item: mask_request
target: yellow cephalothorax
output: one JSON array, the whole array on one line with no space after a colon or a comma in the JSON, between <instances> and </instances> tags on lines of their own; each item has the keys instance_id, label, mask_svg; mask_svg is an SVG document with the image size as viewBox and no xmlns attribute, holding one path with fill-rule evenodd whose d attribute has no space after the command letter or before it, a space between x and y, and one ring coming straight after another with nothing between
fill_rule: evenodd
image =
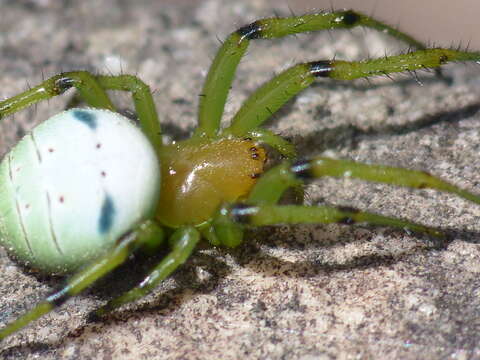
<instances>
[{"instance_id":1,"label":"yellow cephalothorax","mask_svg":"<svg viewBox=\"0 0 480 360\"><path fill-rule=\"evenodd\" d=\"M161 154L162 174L161 197L157 214L158 220L165 225L175 227L188 224L197 225L209 219L221 203L240 199L249 193L256 181L263 171L263 166L266 159L265 150L250 139L235 139L226 138L213 141L195 141L179 142L163 148Z\"/></svg>"}]
</instances>

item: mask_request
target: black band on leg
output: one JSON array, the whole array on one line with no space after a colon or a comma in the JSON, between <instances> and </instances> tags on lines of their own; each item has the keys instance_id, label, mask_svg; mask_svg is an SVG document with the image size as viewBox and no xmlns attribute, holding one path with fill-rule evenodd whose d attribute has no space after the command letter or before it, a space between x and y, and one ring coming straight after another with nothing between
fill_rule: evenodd
<instances>
[{"instance_id":1,"label":"black band on leg","mask_svg":"<svg viewBox=\"0 0 480 360\"><path fill-rule=\"evenodd\" d=\"M299 179L304 180L310 180L315 178L315 176L312 171L312 166L311 161L307 160L300 160L292 165L290 168L291 172Z\"/></svg>"},{"instance_id":2,"label":"black band on leg","mask_svg":"<svg viewBox=\"0 0 480 360\"><path fill-rule=\"evenodd\" d=\"M360 210L352 207L346 206L341 206L337 207L338 210L347 213L351 213L352 216L346 216L341 218L337 223L342 224L348 225L352 225L356 223L357 221L352 217L356 214L360 212Z\"/></svg>"},{"instance_id":3,"label":"black band on leg","mask_svg":"<svg viewBox=\"0 0 480 360\"><path fill-rule=\"evenodd\" d=\"M262 28L261 23L260 21L256 21L240 28L236 31L241 37L243 39L245 38L249 40L258 39L262 37Z\"/></svg>"},{"instance_id":4,"label":"black band on leg","mask_svg":"<svg viewBox=\"0 0 480 360\"><path fill-rule=\"evenodd\" d=\"M340 15L341 23L345 25L345 26L352 27L358 25L361 19L361 17L359 14L352 10L346 10Z\"/></svg>"},{"instance_id":5,"label":"black band on leg","mask_svg":"<svg viewBox=\"0 0 480 360\"><path fill-rule=\"evenodd\" d=\"M257 212L258 208L255 206L250 205L242 203L237 203L239 204L234 204L230 209L229 211L230 217L234 222L247 225L251 223L251 216L255 214Z\"/></svg>"},{"instance_id":6,"label":"black band on leg","mask_svg":"<svg viewBox=\"0 0 480 360\"><path fill-rule=\"evenodd\" d=\"M65 303L71 296L68 292L68 285L67 287L63 287L51 293L46 299L46 301L56 307L58 307Z\"/></svg>"},{"instance_id":7,"label":"black band on leg","mask_svg":"<svg viewBox=\"0 0 480 360\"><path fill-rule=\"evenodd\" d=\"M318 77L330 77L330 75L334 68L334 64L333 61L327 60L320 60L322 61L318 61L307 63L310 67L310 72L313 76Z\"/></svg>"},{"instance_id":8,"label":"black band on leg","mask_svg":"<svg viewBox=\"0 0 480 360\"><path fill-rule=\"evenodd\" d=\"M55 86L56 94L58 95L63 93L74 86L75 80L70 77L66 76L65 77L61 77L57 80L55 82Z\"/></svg>"}]
</instances>

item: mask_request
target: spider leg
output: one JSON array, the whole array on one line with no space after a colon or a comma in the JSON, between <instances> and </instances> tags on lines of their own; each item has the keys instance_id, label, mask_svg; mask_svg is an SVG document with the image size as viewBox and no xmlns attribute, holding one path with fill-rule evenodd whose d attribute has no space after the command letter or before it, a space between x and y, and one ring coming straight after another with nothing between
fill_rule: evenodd
<instances>
[{"instance_id":1,"label":"spider leg","mask_svg":"<svg viewBox=\"0 0 480 360\"><path fill-rule=\"evenodd\" d=\"M354 208L348 207L314 206L265 204L255 205L251 205L247 203L239 203L235 204L227 204L222 207L214 220L213 225L217 239L223 245L229 247L235 247L241 244L243 235L244 226L259 226L285 224L332 223L337 223L351 225L357 223L367 223L372 225L394 227L419 233L423 233L438 238L445 238L445 236L440 230L405 220L380 215L359 210Z\"/></svg>"},{"instance_id":2,"label":"spider leg","mask_svg":"<svg viewBox=\"0 0 480 360\"><path fill-rule=\"evenodd\" d=\"M64 93L67 90L73 87L77 89L81 97L88 105L98 108L103 108L115 111L114 107L103 88L97 81L95 76L86 71L73 71L56 75L44 81L38 85L26 91L15 96L0 102L0 119L41 101L46 100Z\"/></svg>"},{"instance_id":3,"label":"spider leg","mask_svg":"<svg viewBox=\"0 0 480 360\"><path fill-rule=\"evenodd\" d=\"M114 106L107 95L106 90L118 90L131 92L136 112L138 115L141 126L147 136L153 144L155 149L159 149L161 145L161 129L156 110L149 87L142 81L135 76L127 75L110 76L94 75L86 71L73 71L59 74L44 81L40 84L18 95L0 102L0 119L33 104L46 100L64 93L68 89L75 87L82 99L90 106L97 108L102 108L115 111Z\"/></svg>"},{"instance_id":4,"label":"spider leg","mask_svg":"<svg viewBox=\"0 0 480 360\"><path fill-rule=\"evenodd\" d=\"M108 90L126 91L131 93L136 113L143 131L147 136L157 151L162 147L161 126L158 117L155 105L150 88L141 80L137 77L132 75L123 74L121 75L97 75L95 78L103 89Z\"/></svg>"},{"instance_id":5,"label":"spider leg","mask_svg":"<svg viewBox=\"0 0 480 360\"><path fill-rule=\"evenodd\" d=\"M318 78L327 78L339 80L350 80L369 77L429 68L438 68L449 62L462 61L480 61L480 53L438 48L419 50L399 55L351 62L336 60L324 60L298 64L284 71L266 83L254 92L244 103L234 117L230 126L223 132L228 135L242 136L255 129L270 117L290 99L309 86Z\"/></svg>"},{"instance_id":6,"label":"spider leg","mask_svg":"<svg viewBox=\"0 0 480 360\"><path fill-rule=\"evenodd\" d=\"M419 49L426 49L425 45L406 34L384 23L358 12L351 10L337 11L281 18L270 18L258 20L235 31L226 39L217 53L208 73L202 92L199 105L199 125L196 134L201 135L214 136L218 131L226 100L237 68L248 47L250 40L278 38L300 33L333 29L348 29L360 26L371 28L389 35L404 42L412 48Z\"/></svg>"},{"instance_id":7,"label":"spider leg","mask_svg":"<svg viewBox=\"0 0 480 360\"><path fill-rule=\"evenodd\" d=\"M335 223L351 225L357 223L367 223L373 225L392 227L403 229L419 233L422 233L439 238L444 238L445 236L440 230L403 220L362 211L354 208L346 207L314 206L288 205L257 205L237 204L228 208L228 216L236 223L244 225L258 226L282 224Z\"/></svg>"},{"instance_id":8,"label":"spider leg","mask_svg":"<svg viewBox=\"0 0 480 360\"><path fill-rule=\"evenodd\" d=\"M61 305L71 297L76 295L92 284L97 280L107 274L120 265L137 249L141 247L158 247L164 240L163 230L158 225L151 221L145 221L134 229L119 239L118 245L109 252L75 274L67 280L66 284L53 292L42 302L28 312L0 330L0 341L10 335L57 307Z\"/></svg>"},{"instance_id":9,"label":"spider leg","mask_svg":"<svg viewBox=\"0 0 480 360\"><path fill-rule=\"evenodd\" d=\"M364 164L348 160L334 159L320 156L309 160L300 161L292 165L286 162L275 167L266 172L257 182L249 195L247 202L253 204L275 204L287 188L295 186L302 182L325 176L355 178L368 181L420 189L433 189L453 194L480 205L480 197L425 172L389 166Z\"/></svg>"},{"instance_id":10,"label":"spider leg","mask_svg":"<svg viewBox=\"0 0 480 360\"><path fill-rule=\"evenodd\" d=\"M412 222L361 211L345 207L311 206L280 206L276 205L284 192L291 187L297 187L306 181L325 176L340 177L349 177L369 181L414 188L423 189L429 188L453 194L480 205L480 197L425 172L387 166L363 164L347 160L340 160L322 157L316 157L312 159L291 164L287 161L267 171L257 182L244 203L223 205L213 220L212 228L216 236L216 242L229 247L238 246L242 241L244 224L256 226L284 223L292 224L297 223L328 223L337 222L347 224L362 222L378 225L397 227L437 237L443 237L442 233L438 230Z\"/></svg>"},{"instance_id":11,"label":"spider leg","mask_svg":"<svg viewBox=\"0 0 480 360\"><path fill-rule=\"evenodd\" d=\"M165 257L162 260L138 286L110 301L104 306L100 308L96 311L97 316L101 316L110 311L126 303L134 301L144 296L150 292L162 281L167 277L188 259L192 252L195 248L200 239L200 234L194 227L181 227L174 232L169 240L172 248L171 252Z\"/></svg>"},{"instance_id":12,"label":"spider leg","mask_svg":"<svg viewBox=\"0 0 480 360\"><path fill-rule=\"evenodd\" d=\"M294 145L280 136L276 135L272 131L265 129L261 128L257 128L252 131L247 133L245 136L257 141L257 142L266 144L270 146L277 151L283 156L288 159L292 159L296 157L296 151Z\"/></svg>"}]
</instances>

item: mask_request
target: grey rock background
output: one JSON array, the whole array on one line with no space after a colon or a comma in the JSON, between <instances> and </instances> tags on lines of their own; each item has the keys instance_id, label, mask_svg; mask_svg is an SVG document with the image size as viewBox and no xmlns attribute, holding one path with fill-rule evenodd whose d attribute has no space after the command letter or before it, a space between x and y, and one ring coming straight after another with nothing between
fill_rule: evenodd
<instances>
[{"instance_id":1,"label":"grey rock background","mask_svg":"<svg viewBox=\"0 0 480 360\"><path fill-rule=\"evenodd\" d=\"M138 259L89 291L0 344L0 357L7 359L34 358L59 359L219 359L348 359L352 358L445 359L480 359L480 282L479 207L447 195L344 180L323 179L309 186L307 202L349 205L448 229L452 238L444 248L435 249L429 241L397 230L329 225L269 228L251 232L243 246L232 251L203 248L178 272L151 295L96 322L88 321L88 313L124 288L134 284L152 261ZM7 98L62 70L87 69L97 72L135 72L151 86L165 130L171 138L187 136L194 127L198 95L206 72L221 39L240 26L273 13L288 15L288 6L256 1L148 1L130 2L121 0L62 2L43 0L4 1L0 1L0 98ZM347 83L321 82L301 94L268 123L272 129L290 139L298 146L301 157L321 153L362 161L426 170L479 194L480 168L477 155L480 147L479 103L480 71L477 66L457 64L446 68L451 85L422 73L422 87L409 77ZM405 47L368 30L300 36L280 40L255 42L241 65L227 108L227 117L232 115L249 93L275 73L297 62L327 58L357 59L397 52ZM9 321L37 303L60 280L39 275L19 267L0 250L0 324ZM28 127L65 107L69 94L4 120L0 140L4 152ZM129 98L124 94L114 95L121 107L130 107Z\"/></svg>"}]
</instances>

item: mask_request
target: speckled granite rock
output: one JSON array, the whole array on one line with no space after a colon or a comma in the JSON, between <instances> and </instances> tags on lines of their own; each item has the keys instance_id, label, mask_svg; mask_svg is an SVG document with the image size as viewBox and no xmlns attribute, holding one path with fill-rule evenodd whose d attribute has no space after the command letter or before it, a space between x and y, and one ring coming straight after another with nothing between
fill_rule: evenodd
<instances>
[{"instance_id":1,"label":"speckled granite rock","mask_svg":"<svg viewBox=\"0 0 480 360\"><path fill-rule=\"evenodd\" d=\"M0 344L0 357L7 359L154 359L350 359L354 358L403 359L480 359L480 259L479 208L459 199L429 191L415 191L353 181L325 179L308 187L308 201L347 205L402 217L452 230L452 240L444 249L436 249L421 239L396 230L364 227L326 226L280 227L251 232L245 245L233 251L205 248L152 295L114 313L101 322L88 322L88 313L123 287L132 286L150 264L147 260L122 269L106 281ZM155 98L165 131L172 137L187 136L195 125L195 115L201 84L220 40L241 25L276 12L288 15L287 7L275 8L253 0L243 2L212 0L200 2L145 1L136 3L117 0L66 2L24 0L15 2L1 1L0 44L0 97L8 97L60 71L80 68L94 71L136 73L155 89ZM480 194L480 169L479 68L453 65L445 71L453 80L452 85L422 74L423 87L408 77L349 83L322 82L301 94L270 122L271 127L297 144L302 157L324 152L334 156L426 170ZM255 42L240 67L226 111L230 117L251 91L281 69L296 62L335 57L357 59L397 52L402 46L371 32L358 31L299 36L281 40ZM0 250L0 323L10 320L38 302L59 280L42 278L20 268ZM68 100L68 95L4 120L0 140L4 152L31 124L61 109ZM116 96L122 107L130 107L127 95Z\"/></svg>"}]
</instances>

